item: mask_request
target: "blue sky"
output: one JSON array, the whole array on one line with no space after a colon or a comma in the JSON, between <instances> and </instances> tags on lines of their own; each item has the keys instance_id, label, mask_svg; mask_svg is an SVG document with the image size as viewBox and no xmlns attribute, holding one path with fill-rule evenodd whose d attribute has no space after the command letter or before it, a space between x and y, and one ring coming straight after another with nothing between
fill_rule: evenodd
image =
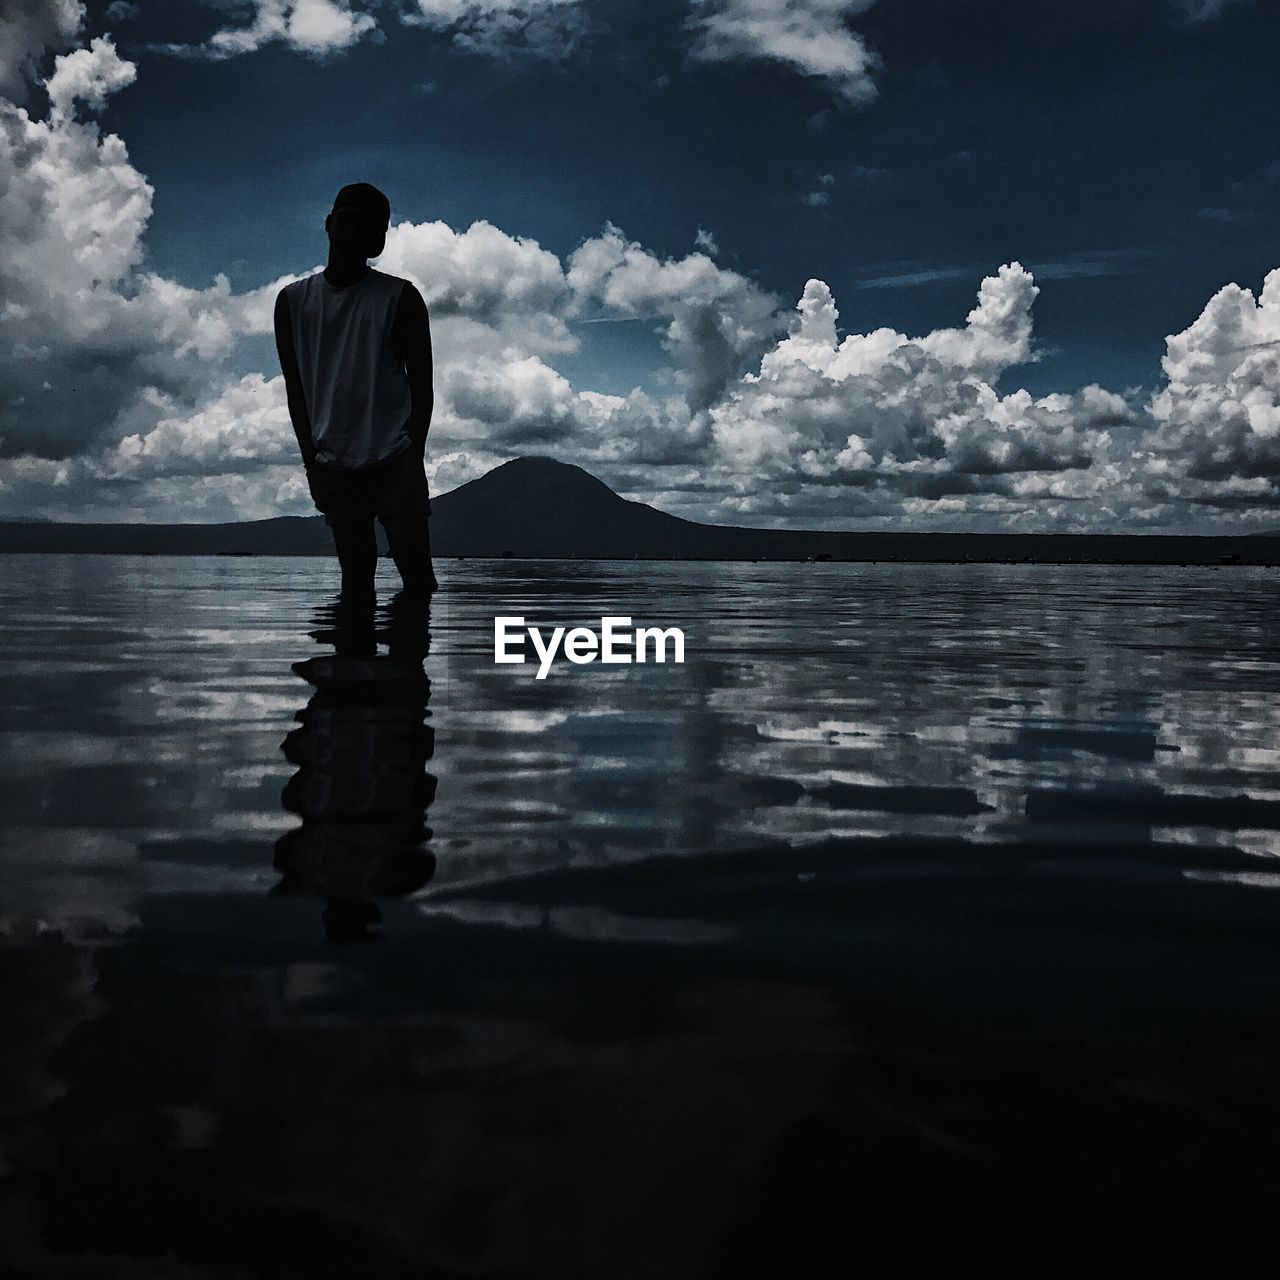
<instances>
[{"instance_id":1,"label":"blue sky","mask_svg":"<svg viewBox=\"0 0 1280 1280\"><path fill-rule=\"evenodd\" d=\"M7 73L10 134L63 154L56 130L77 130L78 156L53 175L10 141L12 177L55 205L87 182L115 184L98 207L137 240L133 259L111 279L89 357L71 304L10 321L63 339L95 388L92 420L70 392L43 433L30 406L59 400L59 384L22 354L0 363L8 411L2 466L11 511L74 518L234 518L304 510L260 301L323 260L322 218L338 185L370 180L388 192L402 236L381 265L422 283L437 322L442 404L428 457L437 491L522 451L576 460L627 493L697 519L826 527L1219 529L1280 526L1279 375L1266 356L1280 317L1255 303L1279 258L1280 138L1274 125L1280 14L1248 0L799 0L789 9L774 0L405 0L398 4L305 0L77 6L73 0L23 0L14 27L30 56ZM472 297L466 277L510 251L510 280L537 277L535 295ZM75 227L33 249L75 259ZM976 331L965 325L985 278L997 282ZM61 124L44 86L60 65L63 101ZM147 211L120 214L141 181L151 189ZM13 284L21 308L37 312L32 278ZM503 238L486 249L467 230L480 222ZM12 353L42 346L0 326ZM116 137L135 182L107 155Z\"/></svg>"}]
</instances>

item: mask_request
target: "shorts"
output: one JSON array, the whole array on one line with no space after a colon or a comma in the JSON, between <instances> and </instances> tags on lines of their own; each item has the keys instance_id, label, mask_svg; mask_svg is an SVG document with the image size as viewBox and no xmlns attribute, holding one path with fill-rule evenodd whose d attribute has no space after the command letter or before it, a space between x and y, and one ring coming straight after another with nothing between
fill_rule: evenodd
<instances>
[{"instance_id":1,"label":"shorts","mask_svg":"<svg viewBox=\"0 0 1280 1280\"><path fill-rule=\"evenodd\" d=\"M314 461L306 472L309 489L314 503L328 525L377 517L385 525L387 518L410 516L429 517L431 508L422 455L417 445L411 444L394 457L357 469L344 469Z\"/></svg>"}]
</instances>

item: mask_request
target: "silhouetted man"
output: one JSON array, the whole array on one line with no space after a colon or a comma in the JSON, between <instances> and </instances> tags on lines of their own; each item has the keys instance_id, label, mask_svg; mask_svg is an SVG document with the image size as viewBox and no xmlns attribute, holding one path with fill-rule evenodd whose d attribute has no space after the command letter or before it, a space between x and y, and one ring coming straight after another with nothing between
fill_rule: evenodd
<instances>
[{"instance_id":1,"label":"silhouetted man","mask_svg":"<svg viewBox=\"0 0 1280 1280\"><path fill-rule=\"evenodd\" d=\"M424 468L425 445L433 409L432 358L428 311L413 283L369 268L368 260L382 254L391 213L387 196L368 183L344 185L324 223L330 248L326 269L282 288L275 305L275 335L293 426L305 466L311 496L330 527L341 569L343 597L354 602L373 598L377 552L374 517L381 522L407 594L425 596L436 589L429 544L430 503Z\"/></svg>"}]
</instances>

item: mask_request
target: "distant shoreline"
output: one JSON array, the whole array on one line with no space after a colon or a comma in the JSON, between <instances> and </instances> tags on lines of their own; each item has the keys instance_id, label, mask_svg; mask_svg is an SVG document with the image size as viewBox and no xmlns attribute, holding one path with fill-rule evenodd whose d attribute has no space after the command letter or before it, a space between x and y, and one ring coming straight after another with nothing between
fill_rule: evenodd
<instances>
[{"instance_id":1,"label":"distant shoreline","mask_svg":"<svg viewBox=\"0 0 1280 1280\"><path fill-rule=\"evenodd\" d=\"M1280 531L1243 534L1126 533L878 532L754 528L699 523L624 498L582 468L545 457L518 458L431 500L430 536L433 554L441 559L483 559L727 563L898 563L1101 564L1280 567ZM330 534L321 517L312 514L216 524L130 524L0 521L0 552L104 554L333 556Z\"/></svg>"},{"instance_id":2,"label":"distant shoreline","mask_svg":"<svg viewBox=\"0 0 1280 1280\"><path fill-rule=\"evenodd\" d=\"M561 561L592 563L662 563L838 565L909 565L914 564L1038 566L1073 567L1125 566L1159 568L1280 568L1280 558L1256 559L1229 552L1214 558L1087 557L1017 556L816 556L798 557L776 556L748 557L744 556L574 555L542 554L516 555L473 554L469 555L433 553L436 561L493 561L519 563ZM334 559L332 551L130 549L96 548L14 548L0 546L0 555L45 555L166 557Z\"/></svg>"}]
</instances>

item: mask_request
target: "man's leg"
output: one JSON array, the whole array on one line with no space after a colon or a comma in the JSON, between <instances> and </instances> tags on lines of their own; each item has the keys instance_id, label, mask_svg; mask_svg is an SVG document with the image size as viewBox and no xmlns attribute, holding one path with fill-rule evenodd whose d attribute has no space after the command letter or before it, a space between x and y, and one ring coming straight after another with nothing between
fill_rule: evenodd
<instances>
[{"instance_id":1,"label":"man's leg","mask_svg":"<svg viewBox=\"0 0 1280 1280\"><path fill-rule=\"evenodd\" d=\"M377 544L373 518L369 516L332 523L330 526L341 571L343 597L355 602L373 597L377 557Z\"/></svg>"},{"instance_id":2,"label":"man's leg","mask_svg":"<svg viewBox=\"0 0 1280 1280\"><path fill-rule=\"evenodd\" d=\"M382 522L387 534L389 550L398 570L406 592L416 595L426 595L436 590L438 585L433 569L430 546L429 515L419 512L397 512L383 515Z\"/></svg>"},{"instance_id":3,"label":"man's leg","mask_svg":"<svg viewBox=\"0 0 1280 1280\"><path fill-rule=\"evenodd\" d=\"M422 454L419 446L413 445L389 463L379 474L375 501L379 518L387 534L389 550L400 574L406 593L417 596L427 596L438 588L432 565L430 543L430 501Z\"/></svg>"},{"instance_id":4,"label":"man's leg","mask_svg":"<svg viewBox=\"0 0 1280 1280\"><path fill-rule=\"evenodd\" d=\"M315 463L307 469L307 481L312 498L330 529L341 571L343 597L349 602L363 604L376 598L374 584L377 556L377 544L374 523L374 507L370 482L364 474Z\"/></svg>"}]
</instances>

